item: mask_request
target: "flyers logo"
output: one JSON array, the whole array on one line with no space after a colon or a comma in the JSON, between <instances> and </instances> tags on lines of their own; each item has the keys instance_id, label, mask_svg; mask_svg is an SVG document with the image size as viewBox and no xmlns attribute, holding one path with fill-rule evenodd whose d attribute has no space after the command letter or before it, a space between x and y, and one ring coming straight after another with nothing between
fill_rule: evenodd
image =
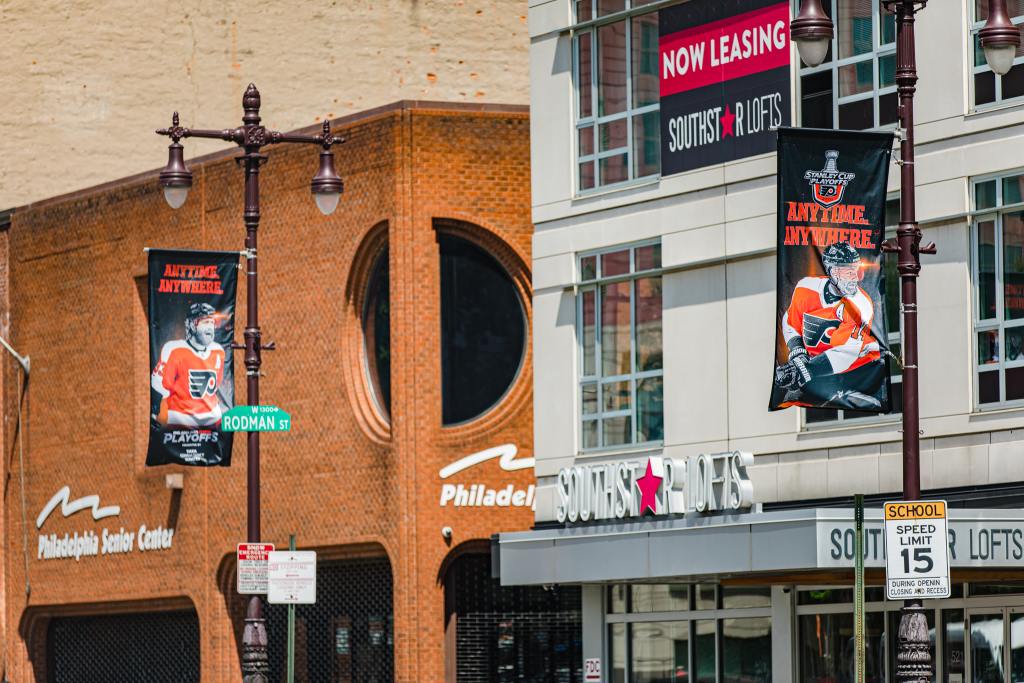
<instances>
[{"instance_id":1,"label":"flyers logo","mask_svg":"<svg viewBox=\"0 0 1024 683\"><path fill-rule=\"evenodd\" d=\"M804 314L803 319L803 336L805 347L808 351L816 349L820 346L826 348L831 346L831 337L834 331L839 328L841 321L834 319L826 319L808 314Z\"/></svg>"},{"instance_id":2,"label":"flyers logo","mask_svg":"<svg viewBox=\"0 0 1024 683\"><path fill-rule=\"evenodd\" d=\"M217 387L217 375L215 371L211 370L201 370L189 369L189 391L192 398L200 399L208 395L213 395Z\"/></svg>"},{"instance_id":3,"label":"flyers logo","mask_svg":"<svg viewBox=\"0 0 1024 683\"><path fill-rule=\"evenodd\" d=\"M826 159L825 166L819 171L807 170L803 178L808 181L812 189L813 199L820 205L826 208L838 203L842 200L847 185L856 177L856 173L840 172L837 167L837 160L840 153L836 150L828 150L825 154Z\"/></svg>"}]
</instances>

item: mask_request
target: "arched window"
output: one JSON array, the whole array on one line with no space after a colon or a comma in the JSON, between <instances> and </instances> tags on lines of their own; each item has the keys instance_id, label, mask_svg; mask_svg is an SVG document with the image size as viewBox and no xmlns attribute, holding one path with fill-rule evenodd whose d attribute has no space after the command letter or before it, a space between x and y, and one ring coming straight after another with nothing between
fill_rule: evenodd
<instances>
[{"instance_id":1,"label":"arched window","mask_svg":"<svg viewBox=\"0 0 1024 683\"><path fill-rule=\"evenodd\" d=\"M438 238L440 248L442 419L444 426L469 421L493 407L508 391L518 374L525 350L527 325L523 305L512 278L498 260L471 241L443 233Z\"/></svg>"}]
</instances>

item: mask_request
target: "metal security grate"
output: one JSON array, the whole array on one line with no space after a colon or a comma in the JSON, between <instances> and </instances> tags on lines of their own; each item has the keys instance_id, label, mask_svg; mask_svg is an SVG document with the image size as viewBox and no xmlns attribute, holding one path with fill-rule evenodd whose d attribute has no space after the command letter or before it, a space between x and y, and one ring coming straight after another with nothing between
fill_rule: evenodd
<instances>
[{"instance_id":1,"label":"metal security grate","mask_svg":"<svg viewBox=\"0 0 1024 683\"><path fill-rule=\"evenodd\" d=\"M382 683L393 681L393 629L392 572L386 557L318 563L316 604L296 606L295 651L295 681L301 683ZM267 605L268 631L273 634L269 644L270 682L286 681L286 653L287 607L282 605Z\"/></svg>"},{"instance_id":2,"label":"metal security grate","mask_svg":"<svg viewBox=\"0 0 1024 683\"><path fill-rule=\"evenodd\" d=\"M492 578L490 556L469 554L456 559L448 573L445 590L454 591L454 600L448 599L456 613L456 657L457 679L459 683L574 683L582 679L581 613L581 595L579 587L564 586L547 589L539 587L502 587L497 579Z\"/></svg>"},{"instance_id":3,"label":"metal security grate","mask_svg":"<svg viewBox=\"0 0 1024 683\"><path fill-rule=\"evenodd\" d=\"M54 683L79 683L86 681L101 683L135 683L139 681L175 683L198 682L200 678L199 624L196 612L190 611L52 618L47 631L48 680Z\"/></svg>"}]
</instances>

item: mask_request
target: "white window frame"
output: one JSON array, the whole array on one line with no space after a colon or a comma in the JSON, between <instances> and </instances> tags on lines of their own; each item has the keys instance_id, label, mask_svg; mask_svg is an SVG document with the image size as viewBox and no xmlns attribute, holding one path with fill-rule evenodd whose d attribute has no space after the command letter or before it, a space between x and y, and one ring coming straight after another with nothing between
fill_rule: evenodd
<instances>
[{"instance_id":1,"label":"white window frame","mask_svg":"<svg viewBox=\"0 0 1024 683\"><path fill-rule=\"evenodd\" d=\"M880 124L879 98L883 96L897 93L897 87L895 83L880 88L880 60L889 57L893 59L895 69L896 40L890 43L880 45L882 16L890 16L881 7L881 2L874 2L872 6L872 51L837 61L839 36L838 23L838 0L822 0L831 5L830 17L835 18L837 27L831 42L832 61L826 62L816 67L807 67L796 57L798 68L796 81L798 120L803 126L803 105L802 78L831 70L832 82L832 115L833 129L839 129L839 106L867 99L873 99L873 126L863 130L894 130L898 124L898 120L892 123ZM871 91L841 97L839 93L839 72L842 67L870 61L873 70ZM798 14L800 0L794 0L793 5L794 17Z\"/></svg>"},{"instance_id":2,"label":"white window frame","mask_svg":"<svg viewBox=\"0 0 1024 683\"><path fill-rule=\"evenodd\" d=\"M970 227L972 307L972 327L971 342L973 375L972 379L974 406L979 412L1024 406L1024 399L1005 400L1006 391L1005 370L1024 366L1024 353L1016 360L1004 361L1006 329L1024 328L1024 320L1005 321L1003 278L1003 214L1024 211L1024 201L1011 204L1003 204L1003 179L1023 175L1024 169L979 177L971 180L971 207L977 207L977 186L994 180L996 196L994 208L975 209ZM996 318L980 320L980 300L978 264L979 258L978 235L978 224L990 220L995 222L995 274ZM978 333L998 330L999 360L995 363L986 365L983 371L979 362ZM981 404L980 399L980 376L981 372L997 372L999 376L999 401Z\"/></svg>"},{"instance_id":3,"label":"white window frame","mask_svg":"<svg viewBox=\"0 0 1024 683\"><path fill-rule=\"evenodd\" d=\"M664 439L644 442L638 441L637 400L637 382L650 378L662 378L662 399L664 403L664 361L660 369L637 372L636 366L636 342L637 338L636 319L635 285L630 287L630 373L623 375L603 376L601 372L601 286L618 282L634 282L639 279L654 277L662 277L665 269L661 267L637 271L635 261L636 248L662 244L659 238L578 253L576 260L577 274L575 292L577 352L578 356L575 389L577 408L576 412L578 429L577 446L579 454L590 454L659 447L664 444ZM584 369L585 348L583 324L583 310L584 292L594 291L595 374L587 375ZM630 381L630 409L605 412L603 408L603 384ZM603 423L605 419L630 416L632 437L626 444L603 445ZM630 253L629 274L603 277L600 272L601 255L626 250ZM593 383L598 386L597 403L598 413L583 413L582 386ZM598 447L584 447L584 421L597 421ZM582 281L582 260L593 256L598 267L596 279ZM664 359L664 326L662 332L662 351ZM664 312L664 293L661 307Z\"/></svg>"},{"instance_id":4,"label":"white window frame","mask_svg":"<svg viewBox=\"0 0 1024 683\"><path fill-rule=\"evenodd\" d=\"M603 586L605 613L603 637L606 644L604 658L610 669L612 660L610 626L614 624L624 624L626 645L624 677L627 682L633 680L632 661L632 625L654 622L687 622L688 674L693 680L696 667L696 624L700 621L712 621L715 627L715 681L722 681L724 637L723 632L723 619L765 618L769 620L770 628L774 626L771 619L772 607L723 608L721 584L712 584L715 588L715 608L697 609L694 593L702 584L705 588L708 584L689 583L689 609L657 612L637 612L629 610L631 584L627 584L627 612L613 613L607 599L608 592L615 584ZM762 589L768 586L757 586Z\"/></svg>"},{"instance_id":5,"label":"white window frame","mask_svg":"<svg viewBox=\"0 0 1024 683\"><path fill-rule=\"evenodd\" d=\"M634 0L626 0L627 9L600 17L596 17L596 0L591 0L595 5L592 15L596 18L570 27L572 59L573 111L572 145L573 149L573 187L577 196L585 196L657 180L661 174L660 151L657 171L643 176L637 176L635 170L635 152L633 148L633 120L645 114L660 111L660 101L640 107L633 108L633 18L646 14L657 13L660 4L649 4L630 7ZM598 32L601 27L620 22L625 22L625 35L626 107L624 111L604 116L598 114ZM579 109L581 83L578 37L583 34L590 34L591 80L588 87L591 91L591 114L586 117L581 117ZM602 185L600 175L600 159L617 156L626 153L627 180ZM600 151L600 127L622 119L626 120L626 146ZM579 142L581 130L593 126L593 148L591 154L582 155ZM581 165L588 162L594 163L594 187L583 189L581 182ZM571 0L573 16L575 22L575 0Z\"/></svg>"},{"instance_id":6,"label":"white window frame","mask_svg":"<svg viewBox=\"0 0 1024 683\"><path fill-rule=\"evenodd\" d=\"M846 417L844 409L836 409L837 419L808 422L805 408L800 412L804 431L842 427L851 427L869 424L874 425L880 423L901 421L902 410L898 412L871 414L857 414L853 417ZM898 329L888 331L887 344L890 349L897 343L900 349L899 358L903 358L903 316L898 315ZM890 371L890 381L894 392L897 385L902 392L902 368L899 375L894 375ZM895 238L898 225L885 225L884 239ZM887 283L887 287L895 287L897 292L901 292L901 281L898 277L894 283ZM886 203L899 199L899 193L887 195ZM882 252L882 259L892 258L896 259L895 255L887 254ZM890 358L890 364L896 364L900 362L895 358ZM895 298L898 304L901 300L901 293Z\"/></svg>"},{"instance_id":7,"label":"white window frame","mask_svg":"<svg viewBox=\"0 0 1024 683\"><path fill-rule=\"evenodd\" d=\"M968 38L967 53L967 63L970 67L969 88L969 112L980 112L1004 106L1009 103L1016 103L1024 101L1024 96L1020 96L1006 99L1002 98L1002 77L994 74L995 84L995 97L994 101L980 105L976 104L975 77L979 74L992 72L988 65L986 60L982 60L980 65L975 65L975 42L980 29L984 27L985 22L976 18L975 14L976 0L967 0L970 30ZM1015 27L1024 24L1024 14L1010 18ZM1013 62L1013 67L1024 63L1024 55L1018 55Z\"/></svg>"}]
</instances>

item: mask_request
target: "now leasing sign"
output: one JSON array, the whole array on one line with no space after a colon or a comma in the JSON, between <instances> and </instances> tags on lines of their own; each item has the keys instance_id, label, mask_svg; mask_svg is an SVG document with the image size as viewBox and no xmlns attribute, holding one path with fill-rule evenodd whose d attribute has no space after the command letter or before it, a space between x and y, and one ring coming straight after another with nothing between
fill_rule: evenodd
<instances>
[{"instance_id":1,"label":"now leasing sign","mask_svg":"<svg viewBox=\"0 0 1024 683\"><path fill-rule=\"evenodd\" d=\"M276 406L270 405L259 405L255 406L237 406L224 414L222 420L222 430L226 432L247 431L263 432L290 431L291 425L291 419L289 414Z\"/></svg>"}]
</instances>

